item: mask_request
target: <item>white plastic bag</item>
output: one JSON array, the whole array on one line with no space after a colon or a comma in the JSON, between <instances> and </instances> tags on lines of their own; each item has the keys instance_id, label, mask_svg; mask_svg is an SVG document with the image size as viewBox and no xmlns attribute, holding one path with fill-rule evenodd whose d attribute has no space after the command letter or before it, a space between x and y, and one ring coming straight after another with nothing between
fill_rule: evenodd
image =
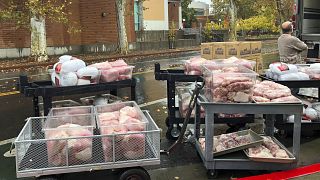
<instances>
[{"instance_id":1,"label":"white plastic bag","mask_svg":"<svg viewBox=\"0 0 320 180\"><path fill-rule=\"evenodd\" d=\"M86 79L78 79L77 84L78 85L89 85L91 83L90 80Z\"/></svg>"},{"instance_id":2,"label":"white plastic bag","mask_svg":"<svg viewBox=\"0 0 320 180\"><path fill-rule=\"evenodd\" d=\"M76 73L72 72L67 72L69 73L62 74L61 77L61 86L73 86L77 85L78 81L78 77L77 77Z\"/></svg>"},{"instance_id":3,"label":"white plastic bag","mask_svg":"<svg viewBox=\"0 0 320 180\"><path fill-rule=\"evenodd\" d=\"M310 65L310 69L319 69L320 71L320 63L315 63Z\"/></svg>"},{"instance_id":4,"label":"white plastic bag","mask_svg":"<svg viewBox=\"0 0 320 180\"><path fill-rule=\"evenodd\" d=\"M297 73L298 71L298 70L297 66L290 64L283 63L277 62L278 63L273 63L269 65L270 70L275 74L280 75L292 73Z\"/></svg>"},{"instance_id":5,"label":"white plastic bag","mask_svg":"<svg viewBox=\"0 0 320 180\"><path fill-rule=\"evenodd\" d=\"M298 74L299 78L299 80L310 80L309 75L305 73L301 72L296 73Z\"/></svg>"},{"instance_id":6,"label":"white plastic bag","mask_svg":"<svg viewBox=\"0 0 320 180\"><path fill-rule=\"evenodd\" d=\"M69 55L62 55L64 56L60 56L59 59L59 63L63 63L71 60L73 57Z\"/></svg>"},{"instance_id":7,"label":"white plastic bag","mask_svg":"<svg viewBox=\"0 0 320 180\"><path fill-rule=\"evenodd\" d=\"M95 67L85 67L80 69L79 69L76 74L78 74L76 75L80 78L86 77L90 77L91 79L95 79L99 74L99 70Z\"/></svg>"},{"instance_id":8,"label":"white plastic bag","mask_svg":"<svg viewBox=\"0 0 320 180\"><path fill-rule=\"evenodd\" d=\"M77 59L73 60L72 60L62 63L60 73L63 73L76 72L80 69L86 67L86 65L84 61Z\"/></svg>"}]
</instances>

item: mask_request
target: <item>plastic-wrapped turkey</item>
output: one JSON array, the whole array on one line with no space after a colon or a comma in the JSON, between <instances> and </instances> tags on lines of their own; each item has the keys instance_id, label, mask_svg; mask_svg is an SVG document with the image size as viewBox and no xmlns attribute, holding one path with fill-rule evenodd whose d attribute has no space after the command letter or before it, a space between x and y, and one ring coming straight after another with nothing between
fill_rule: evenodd
<instances>
[{"instance_id":1,"label":"plastic-wrapped turkey","mask_svg":"<svg viewBox=\"0 0 320 180\"><path fill-rule=\"evenodd\" d=\"M88 129L77 124L72 124L68 123L57 127L58 128L47 130L45 133L46 139L50 139L47 142L48 162L56 166L66 165L67 158L69 163L79 163L79 161L86 161L92 158L92 138L76 138L79 137L93 136L93 133ZM62 138L72 138L65 140L54 140L56 139L60 139ZM67 155L68 153L68 157L66 157Z\"/></svg>"}]
</instances>

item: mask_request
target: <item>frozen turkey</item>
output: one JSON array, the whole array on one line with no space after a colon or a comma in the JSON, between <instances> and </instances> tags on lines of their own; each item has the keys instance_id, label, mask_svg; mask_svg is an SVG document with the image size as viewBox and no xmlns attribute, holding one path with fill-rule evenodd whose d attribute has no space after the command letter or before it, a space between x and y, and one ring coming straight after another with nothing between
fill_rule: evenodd
<instances>
[{"instance_id":1,"label":"frozen turkey","mask_svg":"<svg viewBox=\"0 0 320 180\"><path fill-rule=\"evenodd\" d=\"M251 148L248 149L249 156L253 157L266 158L280 158L282 159L289 158L289 156L285 150L280 148L280 146L275 143L270 137L263 137L263 144L255 147Z\"/></svg>"},{"instance_id":2,"label":"frozen turkey","mask_svg":"<svg viewBox=\"0 0 320 180\"><path fill-rule=\"evenodd\" d=\"M204 69L204 73L203 71L205 81L205 85L207 89L205 94L209 100L216 102L238 102L242 103L251 101L253 92L253 88L255 83L257 74L255 72L240 65L228 64L207 64L209 63L203 65Z\"/></svg>"},{"instance_id":3,"label":"frozen turkey","mask_svg":"<svg viewBox=\"0 0 320 180\"><path fill-rule=\"evenodd\" d=\"M68 159L69 164L76 164L82 161L86 161L91 159L92 155L92 138L78 138L81 137L88 137L93 136L92 130L88 129L77 124L68 123L57 127L57 128L53 129L45 129L45 137L50 141L47 141L48 162L53 165L57 166L61 166L66 165L67 159ZM70 138L66 140L57 140L55 139Z\"/></svg>"},{"instance_id":4,"label":"frozen turkey","mask_svg":"<svg viewBox=\"0 0 320 180\"><path fill-rule=\"evenodd\" d=\"M201 75L202 73L202 67L201 69L202 64L206 62L207 61L199 56L195 57L194 57L187 61L186 60L185 67L185 74L188 75Z\"/></svg>"},{"instance_id":5,"label":"frozen turkey","mask_svg":"<svg viewBox=\"0 0 320 180\"><path fill-rule=\"evenodd\" d=\"M142 158L145 154L145 140L146 133L139 133L146 130L146 122L142 118L140 114L140 110L135 107L129 106L122 106L121 104L117 104L120 106L112 106L108 105L104 106L98 110L98 119L99 127L101 135L115 135L114 139L107 136L102 138L102 145L104 153L105 162L112 161L113 153L114 148L117 157L128 159L137 159ZM109 111L111 110L117 110L115 111ZM112 147L114 143L114 147Z\"/></svg>"},{"instance_id":6,"label":"frozen turkey","mask_svg":"<svg viewBox=\"0 0 320 180\"><path fill-rule=\"evenodd\" d=\"M297 103L301 102L298 98L294 97L291 93L291 90L287 87L283 85L270 81L263 81L254 85L253 93L253 97L252 99L256 102L265 102L284 103Z\"/></svg>"}]
</instances>

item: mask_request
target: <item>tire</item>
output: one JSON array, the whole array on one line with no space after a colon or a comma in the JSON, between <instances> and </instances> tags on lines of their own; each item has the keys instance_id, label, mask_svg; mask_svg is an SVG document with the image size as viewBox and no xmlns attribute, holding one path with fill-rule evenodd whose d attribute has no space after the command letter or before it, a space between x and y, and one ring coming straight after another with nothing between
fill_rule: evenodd
<instances>
[{"instance_id":1,"label":"tire","mask_svg":"<svg viewBox=\"0 0 320 180\"><path fill-rule=\"evenodd\" d=\"M166 138L169 140L173 140L173 141L178 139L178 138L180 134L180 133L174 135L172 132L173 128L173 126L171 127L169 127L166 133ZM178 124L177 127L178 132L181 132L181 128Z\"/></svg>"},{"instance_id":2,"label":"tire","mask_svg":"<svg viewBox=\"0 0 320 180\"><path fill-rule=\"evenodd\" d=\"M38 180L56 180L60 179L56 176L52 176L54 175L50 176L41 176L35 179Z\"/></svg>"},{"instance_id":3,"label":"tire","mask_svg":"<svg viewBox=\"0 0 320 180\"><path fill-rule=\"evenodd\" d=\"M207 178L210 179L216 179L218 176L218 171L214 170L207 170Z\"/></svg>"},{"instance_id":4,"label":"tire","mask_svg":"<svg viewBox=\"0 0 320 180\"><path fill-rule=\"evenodd\" d=\"M132 168L130 169L125 170L120 174L119 179L120 180L151 180L150 176L146 170L142 168Z\"/></svg>"}]
</instances>

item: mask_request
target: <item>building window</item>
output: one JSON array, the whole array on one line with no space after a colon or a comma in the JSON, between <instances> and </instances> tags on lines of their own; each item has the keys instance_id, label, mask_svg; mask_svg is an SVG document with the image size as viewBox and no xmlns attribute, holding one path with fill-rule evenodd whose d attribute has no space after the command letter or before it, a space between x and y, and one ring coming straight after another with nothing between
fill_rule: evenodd
<instances>
[{"instance_id":1,"label":"building window","mask_svg":"<svg viewBox=\"0 0 320 180\"><path fill-rule=\"evenodd\" d=\"M139 0L135 0L134 3L134 17L135 31L137 31L141 30L141 17L142 15L141 12L142 14L141 9L142 9L141 6L141 2Z\"/></svg>"}]
</instances>

